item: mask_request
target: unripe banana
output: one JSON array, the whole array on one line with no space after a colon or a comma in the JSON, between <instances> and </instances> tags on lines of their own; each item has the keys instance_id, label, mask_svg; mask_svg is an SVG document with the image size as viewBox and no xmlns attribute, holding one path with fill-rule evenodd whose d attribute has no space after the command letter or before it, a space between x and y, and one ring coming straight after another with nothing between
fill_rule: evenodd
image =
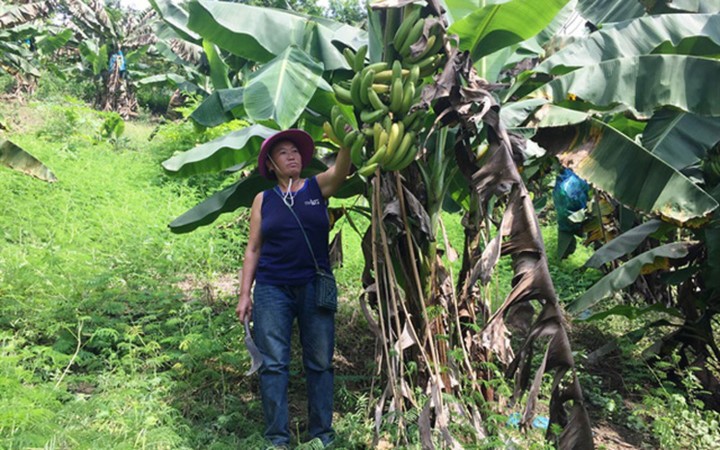
<instances>
[{"instance_id":1,"label":"unripe banana","mask_svg":"<svg viewBox=\"0 0 720 450\"><path fill-rule=\"evenodd\" d=\"M388 106L384 104L376 92L371 87L367 90L369 102L374 109L379 110L383 110L388 111Z\"/></svg>"},{"instance_id":2,"label":"unripe banana","mask_svg":"<svg viewBox=\"0 0 720 450\"><path fill-rule=\"evenodd\" d=\"M404 158L398 162L395 166L394 170L402 170L411 164L415 159L417 155L418 150L417 146L413 144L404 156Z\"/></svg>"},{"instance_id":3,"label":"unripe banana","mask_svg":"<svg viewBox=\"0 0 720 450\"><path fill-rule=\"evenodd\" d=\"M331 124L327 121L323 123L323 130L325 134L330 140L338 145L340 145L341 141L339 139L335 134Z\"/></svg>"},{"instance_id":4,"label":"unripe banana","mask_svg":"<svg viewBox=\"0 0 720 450\"><path fill-rule=\"evenodd\" d=\"M367 160L367 165L378 163L383 159L387 150L387 146L383 145Z\"/></svg>"},{"instance_id":5,"label":"unripe banana","mask_svg":"<svg viewBox=\"0 0 720 450\"><path fill-rule=\"evenodd\" d=\"M335 105L331 108L330 121L333 126L338 119L339 115L341 115L341 111L339 106Z\"/></svg>"},{"instance_id":6,"label":"unripe banana","mask_svg":"<svg viewBox=\"0 0 720 450\"><path fill-rule=\"evenodd\" d=\"M373 70L377 73L387 70L389 68L389 64L387 62L381 61L382 62L377 62L369 65L365 67L365 70Z\"/></svg>"},{"instance_id":7,"label":"unripe banana","mask_svg":"<svg viewBox=\"0 0 720 450\"><path fill-rule=\"evenodd\" d=\"M340 102L346 104L351 105L353 104L351 95L350 90L344 88L336 83L333 83L332 87L336 97Z\"/></svg>"},{"instance_id":8,"label":"unripe banana","mask_svg":"<svg viewBox=\"0 0 720 450\"><path fill-rule=\"evenodd\" d=\"M417 62L423 59L427 56L437 54L442 44L442 38L438 39L438 35L431 35L427 40L426 47L417 55L413 57L408 58L408 61L411 63Z\"/></svg>"},{"instance_id":9,"label":"unripe banana","mask_svg":"<svg viewBox=\"0 0 720 450\"><path fill-rule=\"evenodd\" d=\"M421 68L420 77L425 77L430 75L434 73L437 69L444 61L444 54L435 54L437 55L427 57L429 58L431 63Z\"/></svg>"},{"instance_id":10,"label":"unripe banana","mask_svg":"<svg viewBox=\"0 0 720 450\"><path fill-rule=\"evenodd\" d=\"M391 87L387 84L375 83L373 84L372 85L372 89L378 94L385 94L389 93Z\"/></svg>"},{"instance_id":11,"label":"unripe banana","mask_svg":"<svg viewBox=\"0 0 720 450\"><path fill-rule=\"evenodd\" d=\"M356 73L352 80L350 90L352 102L356 109L362 109L363 105L361 98L360 91L362 79L361 81L361 73Z\"/></svg>"},{"instance_id":12,"label":"unripe banana","mask_svg":"<svg viewBox=\"0 0 720 450\"><path fill-rule=\"evenodd\" d=\"M356 54L349 47L345 47L342 51L342 53L346 61L350 68L354 70L355 66L355 58Z\"/></svg>"},{"instance_id":13,"label":"unripe banana","mask_svg":"<svg viewBox=\"0 0 720 450\"><path fill-rule=\"evenodd\" d=\"M381 161L383 165L389 161L394 157L395 153L399 146L403 137L403 129L402 122L397 122L392 124L389 133L387 148L384 159Z\"/></svg>"},{"instance_id":14,"label":"unripe banana","mask_svg":"<svg viewBox=\"0 0 720 450\"><path fill-rule=\"evenodd\" d=\"M390 115L386 115L383 119L382 125L385 130L389 130L392 124L392 119Z\"/></svg>"},{"instance_id":15,"label":"unripe banana","mask_svg":"<svg viewBox=\"0 0 720 450\"><path fill-rule=\"evenodd\" d=\"M413 103L415 95L415 84L408 82L404 84L403 95L403 99L399 114L404 117L409 111Z\"/></svg>"},{"instance_id":16,"label":"unripe banana","mask_svg":"<svg viewBox=\"0 0 720 450\"><path fill-rule=\"evenodd\" d=\"M342 113L338 105L334 105L331 111L332 128L335 135L338 139L340 144L343 142L347 134L344 127L348 124L347 120Z\"/></svg>"},{"instance_id":17,"label":"unripe banana","mask_svg":"<svg viewBox=\"0 0 720 450\"><path fill-rule=\"evenodd\" d=\"M382 125L378 122L376 122L373 126L373 137L374 151L378 150L380 146L381 132L382 134L383 129Z\"/></svg>"},{"instance_id":18,"label":"unripe banana","mask_svg":"<svg viewBox=\"0 0 720 450\"><path fill-rule=\"evenodd\" d=\"M381 126L381 130L379 134L378 142L376 146L376 151L384 147L387 147L387 143L389 138L388 132L383 128Z\"/></svg>"},{"instance_id":19,"label":"unripe banana","mask_svg":"<svg viewBox=\"0 0 720 450\"><path fill-rule=\"evenodd\" d=\"M361 111L360 116L362 122L367 123L373 123L383 118L383 116L388 113L384 110L367 110L365 109Z\"/></svg>"},{"instance_id":20,"label":"unripe banana","mask_svg":"<svg viewBox=\"0 0 720 450\"><path fill-rule=\"evenodd\" d=\"M422 109L418 109L403 117L402 121L404 125L406 130L415 129L416 124L421 123L426 111Z\"/></svg>"},{"instance_id":21,"label":"unripe banana","mask_svg":"<svg viewBox=\"0 0 720 450\"><path fill-rule=\"evenodd\" d=\"M347 149L351 148L353 143L354 143L358 136L359 132L356 130L352 130L351 132L347 133L342 142L342 147Z\"/></svg>"},{"instance_id":22,"label":"unripe banana","mask_svg":"<svg viewBox=\"0 0 720 450\"><path fill-rule=\"evenodd\" d=\"M361 135L357 136L350 149L350 155L352 163L358 168L363 165L364 156L362 152L365 142L365 138Z\"/></svg>"},{"instance_id":23,"label":"unripe banana","mask_svg":"<svg viewBox=\"0 0 720 450\"><path fill-rule=\"evenodd\" d=\"M392 69L390 70L384 70L376 73L374 81L376 83L386 83L390 81L395 78L395 73ZM400 74L403 76L409 76L409 70L400 68Z\"/></svg>"},{"instance_id":24,"label":"unripe banana","mask_svg":"<svg viewBox=\"0 0 720 450\"><path fill-rule=\"evenodd\" d=\"M368 164L359 169L358 168L358 173L363 176L367 177L374 173L378 165L377 163L372 163L374 164Z\"/></svg>"},{"instance_id":25,"label":"unripe banana","mask_svg":"<svg viewBox=\"0 0 720 450\"><path fill-rule=\"evenodd\" d=\"M420 69L420 73L425 68L432 65L440 55L430 55L416 63L417 67Z\"/></svg>"},{"instance_id":26,"label":"unripe banana","mask_svg":"<svg viewBox=\"0 0 720 450\"><path fill-rule=\"evenodd\" d=\"M415 84L419 81L420 73L420 67L415 64L411 66L410 71L408 82Z\"/></svg>"},{"instance_id":27,"label":"unripe banana","mask_svg":"<svg viewBox=\"0 0 720 450\"><path fill-rule=\"evenodd\" d=\"M406 39L412 27L416 23L420 16L421 11L419 7L406 15L403 19L401 24L398 28L394 36L393 41L393 45L395 49L399 52L402 45Z\"/></svg>"},{"instance_id":28,"label":"unripe banana","mask_svg":"<svg viewBox=\"0 0 720 450\"><path fill-rule=\"evenodd\" d=\"M360 96L363 106L369 104L368 91L372 86L375 73L374 70L371 69L364 72L366 73L363 75L360 87Z\"/></svg>"},{"instance_id":29,"label":"unripe banana","mask_svg":"<svg viewBox=\"0 0 720 450\"><path fill-rule=\"evenodd\" d=\"M353 69L357 72L361 71L365 64L365 57L367 53L368 49L368 45L366 44L359 48L355 56L354 60L354 64L352 65Z\"/></svg>"},{"instance_id":30,"label":"unripe banana","mask_svg":"<svg viewBox=\"0 0 720 450\"><path fill-rule=\"evenodd\" d=\"M390 102L389 106L390 110L395 113L399 111L402 106L403 102L403 86L402 79L398 77L399 78L394 79L391 86L390 97Z\"/></svg>"},{"instance_id":31,"label":"unripe banana","mask_svg":"<svg viewBox=\"0 0 720 450\"><path fill-rule=\"evenodd\" d=\"M392 74L392 80L394 80L398 78L401 78L402 74L402 65L400 61L401 60L395 60L392 65L392 70L391 68Z\"/></svg>"},{"instance_id":32,"label":"unripe banana","mask_svg":"<svg viewBox=\"0 0 720 450\"><path fill-rule=\"evenodd\" d=\"M385 83L391 81L393 72L392 70L382 70L384 71L376 72L374 82L377 83Z\"/></svg>"},{"instance_id":33,"label":"unripe banana","mask_svg":"<svg viewBox=\"0 0 720 450\"><path fill-rule=\"evenodd\" d=\"M415 43L420 37L422 33L424 27L425 19L421 18L414 24L405 40L398 51L405 59L410 53L410 49L411 45Z\"/></svg>"},{"instance_id":34,"label":"unripe banana","mask_svg":"<svg viewBox=\"0 0 720 450\"><path fill-rule=\"evenodd\" d=\"M398 170L399 164L401 162L407 157L407 153L415 141L416 135L414 132L410 131L405 133L400 144L398 148L392 157L388 161L383 167L387 170Z\"/></svg>"}]
</instances>

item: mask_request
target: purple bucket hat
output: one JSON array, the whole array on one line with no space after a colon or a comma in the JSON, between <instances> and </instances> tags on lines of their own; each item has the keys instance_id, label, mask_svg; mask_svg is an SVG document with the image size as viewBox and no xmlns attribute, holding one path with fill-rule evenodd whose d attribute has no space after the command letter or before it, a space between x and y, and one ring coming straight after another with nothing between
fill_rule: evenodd
<instances>
[{"instance_id":1,"label":"purple bucket hat","mask_svg":"<svg viewBox=\"0 0 720 450\"><path fill-rule=\"evenodd\" d=\"M258 171L264 177L271 180L277 179L276 175L272 172L268 171L265 163L268 158L270 151L277 142L282 141L290 141L297 147L301 155L301 164L303 170L309 164L312 158L315 148L314 142L311 136L305 131L298 129L288 129L277 133L265 139L262 144L258 159Z\"/></svg>"}]
</instances>

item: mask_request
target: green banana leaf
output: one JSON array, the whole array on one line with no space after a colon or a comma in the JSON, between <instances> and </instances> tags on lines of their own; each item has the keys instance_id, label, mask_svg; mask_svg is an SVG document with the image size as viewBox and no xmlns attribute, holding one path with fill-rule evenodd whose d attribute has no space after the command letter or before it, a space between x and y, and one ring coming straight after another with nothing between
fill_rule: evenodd
<instances>
[{"instance_id":1,"label":"green banana leaf","mask_svg":"<svg viewBox=\"0 0 720 450\"><path fill-rule=\"evenodd\" d=\"M212 224L221 214L231 212L241 207L250 207L257 193L273 187L275 183L262 177L255 169L251 174L226 188L216 193L183 214L170 223L169 227L173 233L181 234L190 232L201 226ZM365 184L357 174L346 181L334 197L339 198L348 198L362 193L365 188ZM314 158L304 173L307 176L316 174L327 169L326 165Z\"/></svg>"},{"instance_id":2,"label":"green banana leaf","mask_svg":"<svg viewBox=\"0 0 720 450\"><path fill-rule=\"evenodd\" d=\"M283 129L288 128L296 122L313 96L318 86L322 86L326 90L332 89L322 78L323 68L321 64L314 62L310 56L298 48L291 46L251 76L245 88L244 95L244 107L249 118L256 122L263 120L272 119Z\"/></svg>"},{"instance_id":3,"label":"green banana leaf","mask_svg":"<svg viewBox=\"0 0 720 450\"><path fill-rule=\"evenodd\" d=\"M699 163L706 153L716 142L720 141L720 118L705 117L673 110L661 110L656 113L648 123L642 137L643 146L648 149L675 169L680 170Z\"/></svg>"},{"instance_id":4,"label":"green banana leaf","mask_svg":"<svg viewBox=\"0 0 720 450\"><path fill-rule=\"evenodd\" d=\"M229 89L222 89L216 90L210 95L191 113L190 118L200 125L206 127L211 128L232 120L237 117L241 117L245 115L243 106L244 98L244 88L233 88Z\"/></svg>"},{"instance_id":5,"label":"green banana leaf","mask_svg":"<svg viewBox=\"0 0 720 450\"><path fill-rule=\"evenodd\" d=\"M231 84L228 77L228 66L222 58L218 47L207 40L203 40L203 48L209 63L211 80L215 89L227 89L231 87Z\"/></svg>"},{"instance_id":6,"label":"green banana leaf","mask_svg":"<svg viewBox=\"0 0 720 450\"><path fill-rule=\"evenodd\" d=\"M334 31L330 42L343 46L348 46L355 51L363 45L368 44L368 34L362 30L347 24L338 24L334 22L329 22L333 24L327 28ZM320 18L316 18L314 19L321 23L326 23Z\"/></svg>"},{"instance_id":7,"label":"green banana leaf","mask_svg":"<svg viewBox=\"0 0 720 450\"><path fill-rule=\"evenodd\" d=\"M568 313L576 315L595 305L602 300L608 297L630 285L641 273L643 266L654 263L657 258L663 258L676 259L685 257L688 253L689 242L677 242L664 245L645 252L631 259L615 270L604 277L589 289L579 298L568 305L567 308Z\"/></svg>"},{"instance_id":8,"label":"green banana leaf","mask_svg":"<svg viewBox=\"0 0 720 450\"><path fill-rule=\"evenodd\" d=\"M30 61L32 59L32 55L22 46L14 44L10 42L2 42L2 38L7 38L7 36L0 32L0 55L3 59L3 63L0 68L3 72L7 70L6 67L8 66L23 74L39 78L41 75L39 71Z\"/></svg>"},{"instance_id":9,"label":"green banana leaf","mask_svg":"<svg viewBox=\"0 0 720 450\"><path fill-rule=\"evenodd\" d=\"M538 72L557 74L566 73L574 68L594 66L605 61L659 53L663 49L672 54L677 54L681 43L691 37L702 37L712 43L703 53L711 55L720 52L720 15L710 14L668 14L656 16L650 16L606 26L588 37L575 42L549 57L534 70ZM689 49L695 48L690 43L686 43Z\"/></svg>"},{"instance_id":10,"label":"green banana leaf","mask_svg":"<svg viewBox=\"0 0 720 450\"><path fill-rule=\"evenodd\" d=\"M623 114L614 114L607 122L609 125L619 131L633 140L640 139L642 134L646 128L647 122L634 119Z\"/></svg>"},{"instance_id":11,"label":"green banana leaf","mask_svg":"<svg viewBox=\"0 0 720 450\"><path fill-rule=\"evenodd\" d=\"M591 116L591 112L573 110L556 105L547 103L532 113L532 117L528 125L540 128L553 127L561 127L570 125L574 125L586 122Z\"/></svg>"},{"instance_id":12,"label":"green banana leaf","mask_svg":"<svg viewBox=\"0 0 720 450\"><path fill-rule=\"evenodd\" d=\"M459 44L460 50L470 50L473 60L478 60L499 50L524 41L536 35L548 26L570 0L511 0L505 3L489 5L482 8L455 22L448 30L450 34L457 34L460 40Z\"/></svg>"},{"instance_id":13,"label":"green banana leaf","mask_svg":"<svg viewBox=\"0 0 720 450\"><path fill-rule=\"evenodd\" d=\"M660 228L662 221L657 219L652 219L618 236L598 249L584 265L587 267L599 269L605 264L628 254L635 250L648 236L656 231Z\"/></svg>"},{"instance_id":14,"label":"green banana leaf","mask_svg":"<svg viewBox=\"0 0 720 450\"><path fill-rule=\"evenodd\" d=\"M360 29L347 24L341 23L322 17L313 17L292 11L287 12L305 20L312 19L310 28L314 33L311 40L307 44L304 49L313 55L317 60L322 61L327 70L334 70L348 68L345 59L337 49L347 47L357 50L359 47L368 43L368 37L367 33Z\"/></svg>"},{"instance_id":15,"label":"green banana leaf","mask_svg":"<svg viewBox=\"0 0 720 450\"><path fill-rule=\"evenodd\" d=\"M104 70L107 69L109 60L108 55L108 50L107 45L98 46L98 42L92 38L81 42L79 46L80 53L85 61L91 66L93 74L97 76Z\"/></svg>"},{"instance_id":16,"label":"green banana leaf","mask_svg":"<svg viewBox=\"0 0 720 450\"><path fill-rule=\"evenodd\" d=\"M0 164L4 165L10 168L47 182L56 182L58 180L52 171L39 160L19 146L8 140L5 140L0 143Z\"/></svg>"},{"instance_id":17,"label":"green banana leaf","mask_svg":"<svg viewBox=\"0 0 720 450\"><path fill-rule=\"evenodd\" d=\"M38 49L45 55L50 55L60 48L64 47L73 36L73 29L66 28L55 34L47 34L39 38L38 39L36 44Z\"/></svg>"},{"instance_id":18,"label":"green banana leaf","mask_svg":"<svg viewBox=\"0 0 720 450\"><path fill-rule=\"evenodd\" d=\"M136 82L140 85L153 84L165 84L170 86L174 89L179 89L186 92L203 95L207 95L207 91L202 87L192 81L188 81L185 77L172 73L166 73L164 74L153 75L141 79Z\"/></svg>"},{"instance_id":19,"label":"green banana leaf","mask_svg":"<svg viewBox=\"0 0 720 450\"><path fill-rule=\"evenodd\" d=\"M255 196L260 192L273 186L273 182L261 176L255 171L250 175L244 178L209 197L171 222L168 226L172 232L179 234L191 232L201 226L211 224L223 213L231 212L241 207L250 207Z\"/></svg>"},{"instance_id":20,"label":"green banana leaf","mask_svg":"<svg viewBox=\"0 0 720 450\"><path fill-rule=\"evenodd\" d=\"M513 67L519 63L530 58L536 58L540 56L544 56L546 52L544 46L558 33L571 17L574 11L574 7L575 1L570 1L555 17L551 23L539 33L531 38L521 43L504 48L492 54L486 56L473 64L481 77L491 81L502 81L501 77L503 71Z\"/></svg>"},{"instance_id":21,"label":"green banana leaf","mask_svg":"<svg viewBox=\"0 0 720 450\"><path fill-rule=\"evenodd\" d=\"M263 140L277 132L276 130L257 124L230 133L172 157L162 163L162 165L166 171L182 176L186 176L200 173L217 172L239 164L253 163L258 156Z\"/></svg>"},{"instance_id":22,"label":"green banana leaf","mask_svg":"<svg viewBox=\"0 0 720 450\"><path fill-rule=\"evenodd\" d=\"M639 17L645 15L645 9L640 0L579 0L577 8L581 15L593 24L598 25L626 20Z\"/></svg>"},{"instance_id":23,"label":"green banana leaf","mask_svg":"<svg viewBox=\"0 0 720 450\"><path fill-rule=\"evenodd\" d=\"M505 129L510 128L519 127L523 125L529 117L533 115L538 109L544 105L548 104L547 100L539 98L532 99L525 99L504 104L500 112L500 119Z\"/></svg>"},{"instance_id":24,"label":"green banana leaf","mask_svg":"<svg viewBox=\"0 0 720 450\"><path fill-rule=\"evenodd\" d=\"M708 116L720 116L720 90L715 86L717 73L720 73L720 60L681 55L648 55L619 58L584 67L561 76L536 90L533 95L557 101L575 97L601 107L607 107L615 105L625 105L643 114L650 115L657 108L663 106L673 106L682 110Z\"/></svg>"},{"instance_id":25,"label":"green banana leaf","mask_svg":"<svg viewBox=\"0 0 720 450\"><path fill-rule=\"evenodd\" d=\"M541 128L533 139L546 149L555 152L563 165L572 169L581 177L596 187L608 193L626 206L654 214L660 214L683 223L693 218L704 217L719 206L717 201L683 175L652 153L610 126L597 120L591 121L574 127L558 128Z\"/></svg>"},{"instance_id":26,"label":"green banana leaf","mask_svg":"<svg viewBox=\"0 0 720 450\"><path fill-rule=\"evenodd\" d=\"M501 0L444 0L442 2L447 9L446 16L450 25L483 7L489 4L494 4Z\"/></svg>"},{"instance_id":27,"label":"green banana leaf","mask_svg":"<svg viewBox=\"0 0 720 450\"><path fill-rule=\"evenodd\" d=\"M332 45L332 41L354 42L356 38L362 39L363 31L356 28L356 33L352 36L351 27L335 22L268 8L255 7L236 3L200 0L189 4L190 15L188 26L208 40L231 53L256 62L266 62L281 54L290 46L296 46L305 50L314 58L321 62L326 70L349 69L341 53Z\"/></svg>"},{"instance_id":28,"label":"green banana leaf","mask_svg":"<svg viewBox=\"0 0 720 450\"><path fill-rule=\"evenodd\" d=\"M530 40L537 42L535 44L544 47L552 41L556 40L559 36L563 36L569 26L574 25L575 18L577 14L577 0L570 0L555 16L550 24L534 37Z\"/></svg>"},{"instance_id":29,"label":"green banana leaf","mask_svg":"<svg viewBox=\"0 0 720 450\"><path fill-rule=\"evenodd\" d=\"M446 197L443 203L443 208L449 212L455 212L459 209L465 211L470 211L472 199L471 196L467 181L459 170L447 181L448 187Z\"/></svg>"},{"instance_id":30,"label":"green banana leaf","mask_svg":"<svg viewBox=\"0 0 720 450\"><path fill-rule=\"evenodd\" d=\"M149 0L152 7L162 18L165 23L169 26L181 37L186 40L196 44L201 44L201 37L188 27L189 15L188 11L184 8L182 3L178 0Z\"/></svg>"}]
</instances>

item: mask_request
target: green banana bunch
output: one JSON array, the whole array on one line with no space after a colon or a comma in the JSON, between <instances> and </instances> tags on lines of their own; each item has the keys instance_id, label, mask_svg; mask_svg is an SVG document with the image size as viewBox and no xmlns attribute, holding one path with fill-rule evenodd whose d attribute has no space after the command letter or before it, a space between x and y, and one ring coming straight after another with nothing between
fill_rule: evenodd
<instances>
[{"instance_id":1,"label":"green banana bunch","mask_svg":"<svg viewBox=\"0 0 720 450\"><path fill-rule=\"evenodd\" d=\"M363 162L363 158L359 156L352 162L359 168L358 172L364 176L369 176L378 168L388 171L405 169L414 160L417 154L417 135L415 131L406 131L404 121L383 120L383 125L378 122L374 123L372 129L367 128L364 134L368 139L372 139L374 151L371 157ZM415 117L420 117L425 111L415 111Z\"/></svg>"},{"instance_id":2,"label":"green banana bunch","mask_svg":"<svg viewBox=\"0 0 720 450\"><path fill-rule=\"evenodd\" d=\"M435 73L445 60L443 48L445 43L443 31L432 16L423 17L421 5L410 4L403 7L403 19L391 37L392 55L396 55L398 59L365 65L368 46L362 46L355 52L347 47L343 51L344 57L354 73L350 80L333 83L332 88L339 103L352 106L361 127L357 130L346 131L348 121L338 107L333 108L330 121L323 125L326 135L340 146L350 149L350 158L362 176L370 176L379 169L389 171L402 170L412 163L417 156L419 147L418 136L425 123L427 111L413 106L424 83L423 79Z\"/></svg>"}]
</instances>

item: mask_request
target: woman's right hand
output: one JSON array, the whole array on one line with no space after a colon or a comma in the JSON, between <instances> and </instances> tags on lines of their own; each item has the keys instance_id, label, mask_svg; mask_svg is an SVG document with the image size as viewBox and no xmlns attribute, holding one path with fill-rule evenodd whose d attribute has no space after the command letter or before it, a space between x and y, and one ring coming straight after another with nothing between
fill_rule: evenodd
<instances>
[{"instance_id":1,"label":"woman's right hand","mask_svg":"<svg viewBox=\"0 0 720 450\"><path fill-rule=\"evenodd\" d=\"M249 320L251 318L252 308L252 302L251 298L249 294L240 294L239 296L238 303L236 309L236 313L240 321L243 322L247 319Z\"/></svg>"}]
</instances>

